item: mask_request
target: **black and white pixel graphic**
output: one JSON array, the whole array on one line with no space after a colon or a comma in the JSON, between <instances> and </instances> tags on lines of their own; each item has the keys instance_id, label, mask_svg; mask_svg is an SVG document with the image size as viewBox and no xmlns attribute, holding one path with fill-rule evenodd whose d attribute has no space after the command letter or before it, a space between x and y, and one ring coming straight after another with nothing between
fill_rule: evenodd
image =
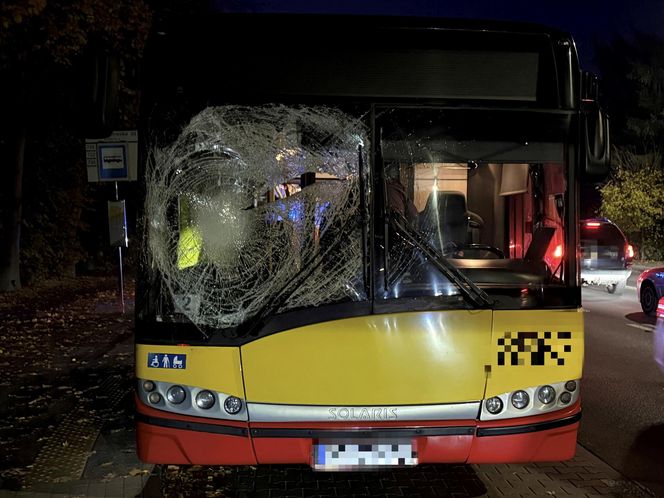
<instances>
[{"instance_id":1,"label":"black and white pixel graphic","mask_svg":"<svg viewBox=\"0 0 664 498\"><path fill-rule=\"evenodd\" d=\"M572 351L571 343L572 333L567 331L553 332L547 331L541 332L527 331L514 332L505 332L503 337L498 339L497 343L498 347L497 363L499 366L506 365L522 365L543 366L547 364L565 365L565 354Z\"/></svg>"}]
</instances>

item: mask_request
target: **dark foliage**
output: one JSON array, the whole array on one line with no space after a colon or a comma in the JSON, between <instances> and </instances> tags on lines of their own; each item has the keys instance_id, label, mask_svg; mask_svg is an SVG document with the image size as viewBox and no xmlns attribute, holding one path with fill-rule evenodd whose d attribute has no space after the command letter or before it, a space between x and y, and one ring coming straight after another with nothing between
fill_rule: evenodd
<instances>
[{"instance_id":1,"label":"dark foliage","mask_svg":"<svg viewBox=\"0 0 664 498\"><path fill-rule=\"evenodd\" d=\"M664 155L664 40L655 35L636 32L631 38L618 37L609 43L598 46L596 50L597 63L602 75L603 94L611 119L612 140L615 145L612 163L612 173L607 183L601 189L602 203L600 212L616 221L637 245L640 258L655 259L664 258L664 205L663 199Z\"/></svg>"}]
</instances>

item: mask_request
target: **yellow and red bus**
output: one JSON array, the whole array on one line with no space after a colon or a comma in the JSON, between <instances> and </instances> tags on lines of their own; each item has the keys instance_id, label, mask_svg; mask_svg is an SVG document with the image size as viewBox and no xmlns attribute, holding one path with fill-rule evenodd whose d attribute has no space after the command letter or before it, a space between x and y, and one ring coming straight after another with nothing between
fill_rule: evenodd
<instances>
[{"instance_id":1,"label":"yellow and red bus","mask_svg":"<svg viewBox=\"0 0 664 498\"><path fill-rule=\"evenodd\" d=\"M608 166L608 122L598 106L596 80L581 72L573 40L566 34L539 25L429 19L287 15L220 15L159 26L146 52L143 98L142 154L144 159L143 262L138 279L136 321L136 397L138 454L145 462L183 464L229 464L301 463L322 470L379 468L437 462L515 462L564 460L574 456L580 419L584 334L578 259L579 184L584 175L601 175Z\"/></svg>"}]
</instances>

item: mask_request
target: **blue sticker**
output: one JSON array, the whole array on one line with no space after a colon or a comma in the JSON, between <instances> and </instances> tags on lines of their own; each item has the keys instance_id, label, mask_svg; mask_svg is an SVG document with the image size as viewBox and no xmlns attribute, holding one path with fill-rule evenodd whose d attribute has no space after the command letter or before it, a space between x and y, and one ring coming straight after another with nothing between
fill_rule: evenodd
<instances>
[{"instance_id":1,"label":"blue sticker","mask_svg":"<svg viewBox=\"0 0 664 498\"><path fill-rule=\"evenodd\" d=\"M186 354L177 354L155 353L148 353L148 367L151 368L176 369L186 369Z\"/></svg>"}]
</instances>

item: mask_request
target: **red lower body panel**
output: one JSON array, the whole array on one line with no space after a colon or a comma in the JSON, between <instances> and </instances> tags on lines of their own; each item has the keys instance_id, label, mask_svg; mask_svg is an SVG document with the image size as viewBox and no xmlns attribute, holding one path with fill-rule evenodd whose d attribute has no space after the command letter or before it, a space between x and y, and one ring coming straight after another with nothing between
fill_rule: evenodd
<instances>
[{"instance_id":1,"label":"red lower body panel","mask_svg":"<svg viewBox=\"0 0 664 498\"><path fill-rule=\"evenodd\" d=\"M257 458L260 464L283 464L287 463L300 464L311 464L313 445L318 440L310 438L252 438ZM466 461L472 442L473 436L431 436L415 438L420 463L457 463Z\"/></svg>"},{"instance_id":2,"label":"red lower body panel","mask_svg":"<svg viewBox=\"0 0 664 498\"><path fill-rule=\"evenodd\" d=\"M146 462L163 464L238 465L257 464L249 437L225 435L161 427L137 422L137 445L139 458Z\"/></svg>"},{"instance_id":3,"label":"red lower body panel","mask_svg":"<svg viewBox=\"0 0 664 498\"><path fill-rule=\"evenodd\" d=\"M146 462L160 464L240 465L256 464L255 455L247 429L247 424L235 422L175 415L167 412L147 407L136 398L137 414L136 436L137 440L137 452L140 459Z\"/></svg>"},{"instance_id":4,"label":"red lower body panel","mask_svg":"<svg viewBox=\"0 0 664 498\"><path fill-rule=\"evenodd\" d=\"M567 426L535 432L519 434L476 437L473 442L467 463L520 463L540 461L561 461L568 460L574 457L576 450L576 444L579 421Z\"/></svg>"},{"instance_id":5,"label":"red lower body panel","mask_svg":"<svg viewBox=\"0 0 664 498\"><path fill-rule=\"evenodd\" d=\"M375 431L400 431L400 439L407 433L417 449L419 463L510 463L540 461L560 461L572 458L575 453L580 414L580 407L578 403L566 410L539 416L491 422L464 421L391 422L286 424L272 423L253 424L178 416L148 407L137 400L137 437L138 455L141 460L152 463L221 465L264 464L311 464L314 444L328 431L335 430L333 439L344 440L346 430L349 439L358 438L357 431L363 431L363 437L371 437ZM436 435L437 430L444 432L450 429L460 434ZM428 435L417 435L417 431L428 431Z\"/></svg>"}]
</instances>

